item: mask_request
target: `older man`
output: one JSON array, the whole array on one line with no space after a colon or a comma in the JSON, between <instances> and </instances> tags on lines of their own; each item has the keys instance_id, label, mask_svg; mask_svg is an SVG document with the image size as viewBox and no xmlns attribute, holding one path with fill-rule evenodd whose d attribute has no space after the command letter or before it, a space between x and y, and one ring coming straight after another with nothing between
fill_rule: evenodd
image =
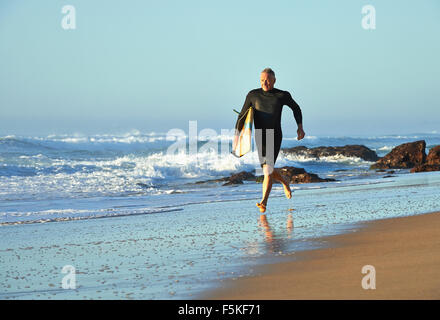
<instances>
[{"instance_id":1,"label":"older man","mask_svg":"<svg viewBox=\"0 0 440 320\"><path fill-rule=\"evenodd\" d=\"M248 94L236 124L236 130L241 131L245 120L243 116L250 107L253 107L254 113L255 139L258 151L259 159L264 174L263 189L263 198L257 205L263 214L266 210L267 202L272 186L274 180L281 182L283 186L286 197L291 199L291 191L289 186L289 182L284 179L274 167L281 146L282 138L281 121L282 107L285 105L289 106L292 110L298 127L297 132L297 140L303 139L305 135L302 124L302 113L300 108L291 96L289 92L273 88L276 81L274 70L267 68L261 72L260 78L261 88L252 90Z\"/></svg>"}]
</instances>

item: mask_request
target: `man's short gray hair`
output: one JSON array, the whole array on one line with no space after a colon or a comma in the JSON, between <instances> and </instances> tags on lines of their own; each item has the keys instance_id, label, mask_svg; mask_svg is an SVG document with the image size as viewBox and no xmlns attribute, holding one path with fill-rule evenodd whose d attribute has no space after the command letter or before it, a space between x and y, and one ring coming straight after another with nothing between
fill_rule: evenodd
<instances>
[{"instance_id":1,"label":"man's short gray hair","mask_svg":"<svg viewBox=\"0 0 440 320\"><path fill-rule=\"evenodd\" d=\"M273 77L274 79L275 77L275 72L270 68L266 68L260 73L266 73Z\"/></svg>"}]
</instances>

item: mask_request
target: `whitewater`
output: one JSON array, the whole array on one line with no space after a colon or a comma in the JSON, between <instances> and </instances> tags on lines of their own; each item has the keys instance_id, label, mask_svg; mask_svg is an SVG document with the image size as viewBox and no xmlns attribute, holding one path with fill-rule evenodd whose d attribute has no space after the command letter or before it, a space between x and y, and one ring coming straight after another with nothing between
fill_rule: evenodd
<instances>
[{"instance_id":1,"label":"whitewater","mask_svg":"<svg viewBox=\"0 0 440 320\"><path fill-rule=\"evenodd\" d=\"M221 135L211 137L198 136L196 153L190 153L188 136L172 137L166 133L133 131L125 134L24 136L11 135L0 137L0 225L37 223L167 212L180 209L188 204L256 198L261 195L261 184L249 183L235 187L223 187L220 183L196 184L196 182L224 177L242 171L259 172L257 150L239 159L226 152L221 152L226 140L229 149L233 137ZM291 185L294 190L321 188L332 188L351 185L383 183L383 174L368 169L372 163L359 158L338 156L317 159L308 157L287 155L281 152L276 167L289 166L300 167L323 178L331 178L339 180L334 183ZM401 143L424 139L427 143L427 152L432 146L440 144L440 134L436 133L380 136L374 137L325 137L309 136L301 141L286 136L283 140L282 149L302 145L310 148L320 146L342 146L352 144L366 145L381 157ZM282 196L281 192L275 187L274 196ZM404 169L396 174L408 173Z\"/></svg>"}]
</instances>

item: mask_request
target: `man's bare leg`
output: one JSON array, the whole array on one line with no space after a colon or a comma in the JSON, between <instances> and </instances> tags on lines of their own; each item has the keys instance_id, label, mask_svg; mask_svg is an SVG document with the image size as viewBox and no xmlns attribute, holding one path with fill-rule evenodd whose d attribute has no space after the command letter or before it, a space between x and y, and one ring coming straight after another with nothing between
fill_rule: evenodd
<instances>
[{"instance_id":1,"label":"man's bare leg","mask_svg":"<svg viewBox=\"0 0 440 320\"><path fill-rule=\"evenodd\" d=\"M273 182L273 178L272 175L273 171L273 167L269 165L265 164L263 167L264 178L263 183L263 197L260 203L257 203L257 205L260 209L260 212L264 213L266 209L267 203L272 186Z\"/></svg>"},{"instance_id":2,"label":"man's bare leg","mask_svg":"<svg viewBox=\"0 0 440 320\"><path fill-rule=\"evenodd\" d=\"M283 185L284 191L285 194L287 199L291 199L291 190L289 185L289 181L286 181L281 175L276 168L275 170L274 168L272 175L273 178L278 181Z\"/></svg>"}]
</instances>

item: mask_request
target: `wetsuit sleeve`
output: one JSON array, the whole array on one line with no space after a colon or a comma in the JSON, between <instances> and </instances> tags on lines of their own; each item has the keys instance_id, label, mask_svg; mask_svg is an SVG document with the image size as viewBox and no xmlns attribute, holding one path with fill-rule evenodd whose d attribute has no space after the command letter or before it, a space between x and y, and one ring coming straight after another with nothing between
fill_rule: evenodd
<instances>
[{"instance_id":1,"label":"wetsuit sleeve","mask_svg":"<svg viewBox=\"0 0 440 320\"><path fill-rule=\"evenodd\" d=\"M288 106L292 109L297 125L302 124L302 112L299 106L294 100L289 92L286 92L284 104Z\"/></svg>"},{"instance_id":2,"label":"wetsuit sleeve","mask_svg":"<svg viewBox=\"0 0 440 320\"><path fill-rule=\"evenodd\" d=\"M252 94L248 93L245 101L241 111L238 117L235 127L236 131L240 132L243 127L245 120L246 117L245 116L246 112L248 109L252 104L250 95Z\"/></svg>"}]
</instances>

